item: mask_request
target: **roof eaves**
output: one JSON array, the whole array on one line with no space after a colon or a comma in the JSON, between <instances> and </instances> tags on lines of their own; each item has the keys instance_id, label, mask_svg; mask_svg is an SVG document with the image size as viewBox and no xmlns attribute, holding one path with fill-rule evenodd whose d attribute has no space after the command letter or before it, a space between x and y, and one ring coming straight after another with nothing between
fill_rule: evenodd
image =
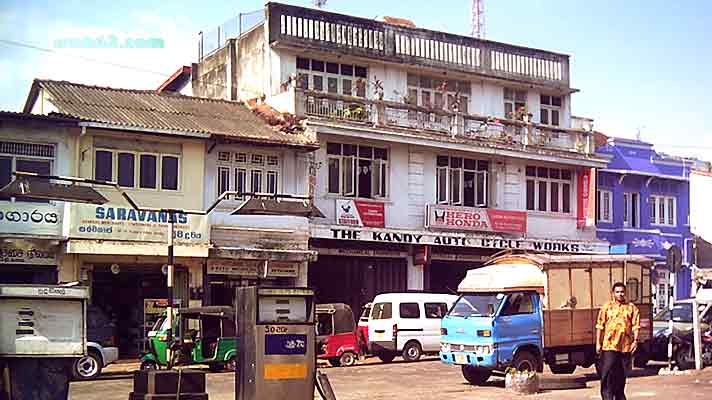
<instances>
[{"instance_id":1,"label":"roof eaves","mask_svg":"<svg viewBox=\"0 0 712 400\"><path fill-rule=\"evenodd\" d=\"M83 119L83 122L79 122L79 126L114 130L137 131L137 132L161 134L206 139L212 136L208 133L183 131L167 129L149 128L130 125L113 124Z\"/></svg>"}]
</instances>

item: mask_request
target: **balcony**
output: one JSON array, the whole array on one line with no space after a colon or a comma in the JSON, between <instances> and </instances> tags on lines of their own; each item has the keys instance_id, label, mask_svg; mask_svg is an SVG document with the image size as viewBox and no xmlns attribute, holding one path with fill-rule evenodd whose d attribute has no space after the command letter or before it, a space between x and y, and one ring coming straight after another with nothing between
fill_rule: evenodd
<instances>
[{"instance_id":1,"label":"balcony","mask_svg":"<svg viewBox=\"0 0 712 400\"><path fill-rule=\"evenodd\" d=\"M295 112L298 116L339 124L360 125L372 127L404 130L414 135L426 136L451 140L464 140L491 146L502 146L526 151L545 150L572 153L582 155L590 155L595 151L592 133L583 130L556 128L531 123L437 110L397 102L371 100L357 97L336 95L313 91L291 90L280 95L277 103L282 105L281 111L288 110L283 105L290 102L287 96L294 99L296 107Z\"/></svg>"},{"instance_id":2,"label":"balcony","mask_svg":"<svg viewBox=\"0 0 712 400\"><path fill-rule=\"evenodd\" d=\"M558 53L477 39L470 37L423 29L405 27L372 20L317 10L269 2L267 6L270 45L283 48L304 49L323 51L393 63L445 69L495 78L513 80L554 87L564 90L569 89L569 57Z\"/></svg>"}]
</instances>

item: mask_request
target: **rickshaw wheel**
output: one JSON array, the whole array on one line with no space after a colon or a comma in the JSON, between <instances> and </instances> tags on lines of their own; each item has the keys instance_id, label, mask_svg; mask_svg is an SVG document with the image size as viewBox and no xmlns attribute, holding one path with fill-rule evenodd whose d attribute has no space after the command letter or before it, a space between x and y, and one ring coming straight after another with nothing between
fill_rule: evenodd
<instances>
[{"instance_id":1,"label":"rickshaw wheel","mask_svg":"<svg viewBox=\"0 0 712 400\"><path fill-rule=\"evenodd\" d=\"M153 361L148 360L141 362L141 363L139 368L142 370L157 370L159 369L157 363Z\"/></svg>"},{"instance_id":2,"label":"rickshaw wheel","mask_svg":"<svg viewBox=\"0 0 712 400\"><path fill-rule=\"evenodd\" d=\"M233 356L227 361L225 365L225 369L229 371L236 371L237 366L236 361L236 357Z\"/></svg>"},{"instance_id":3,"label":"rickshaw wheel","mask_svg":"<svg viewBox=\"0 0 712 400\"><path fill-rule=\"evenodd\" d=\"M333 357L328 359L329 364L333 367L337 367L341 366L341 361L340 357Z\"/></svg>"},{"instance_id":4,"label":"rickshaw wheel","mask_svg":"<svg viewBox=\"0 0 712 400\"><path fill-rule=\"evenodd\" d=\"M343 366L352 366L356 364L357 357L356 356L353 352L344 352L339 359L340 364Z\"/></svg>"}]
</instances>

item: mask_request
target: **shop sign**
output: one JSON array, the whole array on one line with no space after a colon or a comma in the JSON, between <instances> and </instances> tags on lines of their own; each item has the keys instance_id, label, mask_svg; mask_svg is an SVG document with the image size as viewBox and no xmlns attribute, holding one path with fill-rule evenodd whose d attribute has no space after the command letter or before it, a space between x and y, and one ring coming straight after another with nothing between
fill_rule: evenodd
<instances>
[{"instance_id":1,"label":"shop sign","mask_svg":"<svg viewBox=\"0 0 712 400\"><path fill-rule=\"evenodd\" d=\"M446 229L468 231L500 232L517 233L526 233L527 225L527 213L518 211L509 211L484 208L461 207L438 205L428 205L426 208L426 228Z\"/></svg>"},{"instance_id":2,"label":"shop sign","mask_svg":"<svg viewBox=\"0 0 712 400\"><path fill-rule=\"evenodd\" d=\"M123 241L135 241L167 243L169 225L167 212L149 211L137 211L129 207L106 205L70 204L69 238L93 239ZM208 245L210 232L208 218L201 215L190 215L183 213L174 213L174 240L177 244Z\"/></svg>"},{"instance_id":3,"label":"shop sign","mask_svg":"<svg viewBox=\"0 0 712 400\"><path fill-rule=\"evenodd\" d=\"M61 236L62 230L62 212L59 207L46 204L34 204L22 203L0 202L0 233L37 235L48 236Z\"/></svg>"},{"instance_id":4,"label":"shop sign","mask_svg":"<svg viewBox=\"0 0 712 400\"><path fill-rule=\"evenodd\" d=\"M347 228L332 226L313 226L312 231L312 237L328 239L402 244L417 245L450 246L480 248L528 250L546 252L592 254L608 254L609 246L607 242L599 241L577 241L519 238L505 238L492 235L486 235L440 232L416 231L358 228Z\"/></svg>"},{"instance_id":5,"label":"shop sign","mask_svg":"<svg viewBox=\"0 0 712 400\"><path fill-rule=\"evenodd\" d=\"M593 168L580 171L579 170L577 182L577 228L581 229L588 226L593 226L594 222L594 206L595 190L596 186L595 181L595 174Z\"/></svg>"},{"instance_id":6,"label":"shop sign","mask_svg":"<svg viewBox=\"0 0 712 400\"><path fill-rule=\"evenodd\" d=\"M362 227L385 227L385 211L384 204L377 202L370 202L358 200L346 200L340 199L336 201L336 220L338 225L344 225Z\"/></svg>"},{"instance_id":7,"label":"shop sign","mask_svg":"<svg viewBox=\"0 0 712 400\"><path fill-rule=\"evenodd\" d=\"M415 246L413 254L413 261L415 265L425 265L429 262L430 256L430 248L427 244L422 246Z\"/></svg>"},{"instance_id":8,"label":"shop sign","mask_svg":"<svg viewBox=\"0 0 712 400\"><path fill-rule=\"evenodd\" d=\"M264 270L265 260L208 260L207 273L212 274L233 275L247 277L257 277L261 275ZM291 263L267 261L267 277L298 277L298 264Z\"/></svg>"},{"instance_id":9,"label":"shop sign","mask_svg":"<svg viewBox=\"0 0 712 400\"><path fill-rule=\"evenodd\" d=\"M49 244L23 240L9 240L0 242L0 264L16 264L39 265L57 265L56 249L52 248Z\"/></svg>"},{"instance_id":10,"label":"shop sign","mask_svg":"<svg viewBox=\"0 0 712 400\"><path fill-rule=\"evenodd\" d=\"M321 255L343 256L366 257L397 258L404 258L408 256L408 253L404 251L390 250L370 249L348 248L313 248Z\"/></svg>"}]
</instances>

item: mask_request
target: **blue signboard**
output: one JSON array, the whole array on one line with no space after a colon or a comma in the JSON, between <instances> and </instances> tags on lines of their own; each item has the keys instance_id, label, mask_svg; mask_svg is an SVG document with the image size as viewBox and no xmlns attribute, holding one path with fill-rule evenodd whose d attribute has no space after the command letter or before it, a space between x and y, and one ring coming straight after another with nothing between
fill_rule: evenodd
<instances>
[{"instance_id":1,"label":"blue signboard","mask_svg":"<svg viewBox=\"0 0 712 400\"><path fill-rule=\"evenodd\" d=\"M300 354L302 355L306 354L307 335L302 334L267 334L265 337L265 355L296 355Z\"/></svg>"}]
</instances>

